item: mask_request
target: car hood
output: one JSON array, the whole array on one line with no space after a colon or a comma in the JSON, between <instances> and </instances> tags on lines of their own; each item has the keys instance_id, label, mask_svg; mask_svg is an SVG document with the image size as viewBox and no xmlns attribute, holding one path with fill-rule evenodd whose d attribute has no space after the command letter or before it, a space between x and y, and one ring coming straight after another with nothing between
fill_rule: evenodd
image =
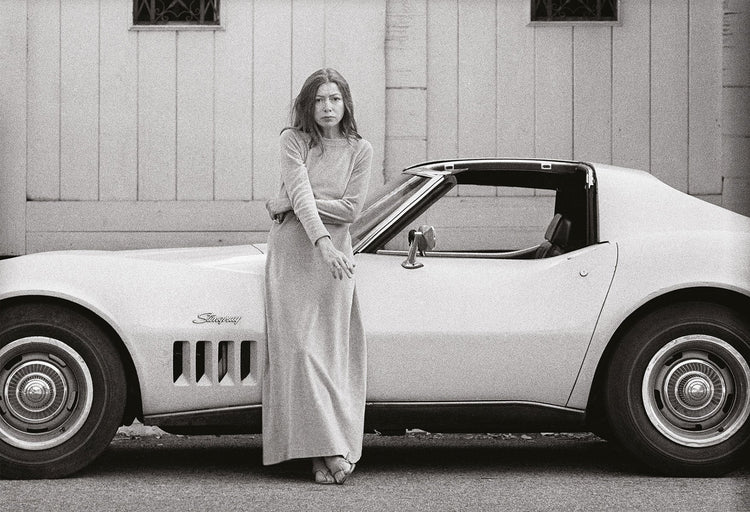
<instances>
[{"instance_id":1,"label":"car hood","mask_svg":"<svg viewBox=\"0 0 750 512\"><path fill-rule=\"evenodd\" d=\"M117 257L129 259L143 260L175 265L199 267L241 272L250 272L255 273L263 268L264 252L260 247L253 245L237 246L185 248L122 251L116 253ZM265 247L264 243L261 247Z\"/></svg>"},{"instance_id":2,"label":"car hood","mask_svg":"<svg viewBox=\"0 0 750 512\"><path fill-rule=\"evenodd\" d=\"M203 263L209 261L226 260L264 254L264 252L258 245L245 245L239 246L200 247L155 249L149 249L118 251L115 254L122 257L155 261L159 261L190 264L193 263ZM114 254L104 251L103 254Z\"/></svg>"},{"instance_id":3,"label":"car hood","mask_svg":"<svg viewBox=\"0 0 750 512\"><path fill-rule=\"evenodd\" d=\"M128 250L118 251L88 250L57 251L36 253L0 261L0 270L8 270L0 273L6 276L19 275L34 276L44 280L45 276L60 279L67 275L76 276L75 280L81 279L79 269L85 268L88 276L98 269L102 272L118 273L118 269L128 268L128 272L146 274L163 272L167 269L172 269L176 272L192 267L197 269L235 272L263 275L265 256L260 247L253 245L239 246L183 248Z\"/></svg>"}]
</instances>

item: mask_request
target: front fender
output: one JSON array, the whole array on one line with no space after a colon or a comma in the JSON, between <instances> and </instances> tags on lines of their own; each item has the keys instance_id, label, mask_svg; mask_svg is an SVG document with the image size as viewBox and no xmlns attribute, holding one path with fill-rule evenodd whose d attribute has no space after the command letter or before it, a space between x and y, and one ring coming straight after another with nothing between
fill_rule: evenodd
<instances>
[{"instance_id":1,"label":"front fender","mask_svg":"<svg viewBox=\"0 0 750 512\"><path fill-rule=\"evenodd\" d=\"M133 361L138 376L144 415L246 404L260 401L260 379L265 343L265 326L263 268L263 255L248 256L244 265L234 260L230 266L136 258L126 253L63 252L29 255L0 262L0 306L5 299L36 296L54 297L78 304L110 325L120 338ZM241 377L242 357L250 358L250 373ZM220 364L230 364L219 383ZM243 341L252 344L252 351L243 351ZM221 361L220 349L224 351L226 361ZM181 370L180 375L175 374L178 362Z\"/></svg>"}]
</instances>

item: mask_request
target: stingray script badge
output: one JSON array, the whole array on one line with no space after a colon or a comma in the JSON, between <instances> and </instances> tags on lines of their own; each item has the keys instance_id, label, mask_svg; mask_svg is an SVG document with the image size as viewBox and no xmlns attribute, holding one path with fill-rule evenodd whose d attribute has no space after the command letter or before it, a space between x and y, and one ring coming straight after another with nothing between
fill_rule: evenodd
<instances>
[{"instance_id":1,"label":"stingray script badge","mask_svg":"<svg viewBox=\"0 0 750 512\"><path fill-rule=\"evenodd\" d=\"M218 315L209 312L200 314L191 322L194 324L230 324L237 325L242 317L240 316L226 316Z\"/></svg>"}]
</instances>

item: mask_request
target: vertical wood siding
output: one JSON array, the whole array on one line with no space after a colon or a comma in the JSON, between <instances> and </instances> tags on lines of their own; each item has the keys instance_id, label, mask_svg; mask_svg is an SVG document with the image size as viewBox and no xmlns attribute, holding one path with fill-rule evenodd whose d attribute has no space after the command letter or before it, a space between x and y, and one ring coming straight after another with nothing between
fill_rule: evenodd
<instances>
[{"instance_id":1,"label":"vertical wood siding","mask_svg":"<svg viewBox=\"0 0 750 512\"><path fill-rule=\"evenodd\" d=\"M651 163L651 172L666 183L683 191L687 189L688 154L687 149L688 113L687 109L688 87L688 4L682 0L660 0L652 3L651 24Z\"/></svg>"},{"instance_id":2,"label":"vertical wood siding","mask_svg":"<svg viewBox=\"0 0 750 512\"><path fill-rule=\"evenodd\" d=\"M535 155L542 158L572 158L573 148L572 136L574 131L573 120L573 27L536 27L535 32L535 74L534 78L535 98ZM580 148L580 154L584 155L587 148Z\"/></svg>"},{"instance_id":3,"label":"vertical wood siding","mask_svg":"<svg viewBox=\"0 0 750 512\"><path fill-rule=\"evenodd\" d=\"M723 43L722 47L723 70L721 146L722 162L725 175L722 193L722 205L750 216L750 124L748 117L750 106L750 0L725 0L724 5Z\"/></svg>"},{"instance_id":4,"label":"vertical wood siding","mask_svg":"<svg viewBox=\"0 0 750 512\"><path fill-rule=\"evenodd\" d=\"M535 74L535 29L511 30L508 27L525 27L529 18L525 0L513 0L506 2L498 2L497 16L498 24L497 35L498 39L497 64L497 154L513 157L535 156L535 90L532 80Z\"/></svg>"},{"instance_id":5,"label":"vertical wood siding","mask_svg":"<svg viewBox=\"0 0 750 512\"><path fill-rule=\"evenodd\" d=\"M138 200L176 200L176 97L178 93L175 89L176 77L176 50L177 32L139 32L137 40L138 54L138 146L137 150L138 166Z\"/></svg>"},{"instance_id":6,"label":"vertical wood siding","mask_svg":"<svg viewBox=\"0 0 750 512\"><path fill-rule=\"evenodd\" d=\"M29 99L27 113L28 154L27 165L27 195L30 199L45 200L59 200L61 171L60 160L61 140L60 136L61 114L60 89L60 67L61 63L60 50L60 10L58 2L50 2L46 0L28 0L27 31L27 95Z\"/></svg>"},{"instance_id":7,"label":"vertical wood siding","mask_svg":"<svg viewBox=\"0 0 750 512\"><path fill-rule=\"evenodd\" d=\"M364 3L357 0L223 0L221 30L132 30L132 3L124 0L30 0L15 3L20 13L13 21L23 26L27 51L16 55L25 60L28 107L23 108L28 137L23 184L26 188L23 252L62 248L120 248L169 245L206 245L262 241L270 224L262 204L277 191L278 133L288 124L292 99L309 73L323 66L335 67L350 80L361 133L373 143L375 154L375 186L382 184L385 120L385 0Z\"/></svg>"},{"instance_id":8,"label":"vertical wood siding","mask_svg":"<svg viewBox=\"0 0 750 512\"><path fill-rule=\"evenodd\" d=\"M478 0L474 2L458 2L458 95L456 105L458 109L458 158L466 158L496 154L497 130L497 94L496 55L497 49L495 0ZM467 185L458 187L458 195L495 194L492 188Z\"/></svg>"},{"instance_id":9,"label":"vertical wood siding","mask_svg":"<svg viewBox=\"0 0 750 512\"><path fill-rule=\"evenodd\" d=\"M650 112L651 108L650 95L651 88L650 59L650 46L651 16L649 4L645 1L638 5L634 2L621 2L622 25L612 30L612 161L622 166L649 170L651 161L650 140Z\"/></svg>"},{"instance_id":10,"label":"vertical wood siding","mask_svg":"<svg viewBox=\"0 0 750 512\"><path fill-rule=\"evenodd\" d=\"M243 200L247 201L252 199L253 167L253 125L247 121L254 118L253 101L253 64L254 60L253 45L248 43L253 40L253 2L231 2L222 2L221 11L222 18L226 20L227 30L215 33L215 56L214 63L215 77L213 85L215 89L214 136L214 199L221 201ZM232 56L227 59L221 56Z\"/></svg>"},{"instance_id":11,"label":"vertical wood siding","mask_svg":"<svg viewBox=\"0 0 750 512\"><path fill-rule=\"evenodd\" d=\"M410 12L416 17L427 13L427 31L401 29L399 45L417 49L409 62L402 51L387 53L389 100L387 115L388 134L425 133L428 158L460 156L532 156L540 158L570 158L646 169L677 189L704 196L721 194L722 173L715 165L719 158L719 116L721 7L713 2L673 0L621 3L621 24L613 26L590 24L529 25L528 0L485 0L469 2L450 0L402 0L389 2L389 24L408 24L400 14ZM426 46L427 74L424 95L428 101L425 130L412 126L421 119L409 116L408 127L401 126L400 111L415 99L398 91L411 85L405 68L420 69L422 46ZM395 136L388 138L386 172L389 176L421 156L419 149ZM481 189L465 187L458 195L475 195Z\"/></svg>"},{"instance_id":12,"label":"vertical wood siding","mask_svg":"<svg viewBox=\"0 0 750 512\"><path fill-rule=\"evenodd\" d=\"M721 159L720 125L721 115L721 94L710 95L705 92L714 90L718 87L717 82L721 80L722 52L722 33L716 29L716 20L722 17L722 7L720 2L691 2L689 14L689 31L688 120L688 191L692 194L708 194L717 195L722 193L722 181L716 177L724 172L719 172ZM746 52L744 60L748 60Z\"/></svg>"},{"instance_id":13,"label":"vertical wood siding","mask_svg":"<svg viewBox=\"0 0 750 512\"><path fill-rule=\"evenodd\" d=\"M60 200L98 200L99 190L98 175L99 109L99 47L99 0L86 0L80 4L69 2L60 2L60 170Z\"/></svg>"},{"instance_id":14,"label":"vertical wood siding","mask_svg":"<svg viewBox=\"0 0 750 512\"><path fill-rule=\"evenodd\" d=\"M17 255L25 253L26 227L26 181L27 147L26 117L27 109L27 56L26 52L27 28L25 21L27 14L26 2L19 1L2 6L7 25L0 22L0 60L3 64L3 70L0 74L0 255Z\"/></svg>"},{"instance_id":15,"label":"vertical wood siding","mask_svg":"<svg viewBox=\"0 0 750 512\"><path fill-rule=\"evenodd\" d=\"M291 96L291 75L292 37L291 33L292 7L291 2L279 2L275 0L255 0L254 5L254 28L253 49L254 53L253 92L254 103L253 122L253 197L262 198L270 197L277 188L278 179L274 173L278 156L278 133L287 121Z\"/></svg>"},{"instance_id":16,"label":"vertical wood siding","mask_svg":"<svg viewBox=\"0 0 750 512\"><path fill-rule=\"evenodd\" d=\"M26 252L58 248L117 247L234 243L263 240L268 226L262 203L276 191L277 134L288 122L292 98L310 72L325 65L337 68L351 81L361 133L375 145L372 191L381 186L406 165L425 159L482 156L573 158L646 169L677 188L712 199L722 193L720 108L721 6L704 0L622 1L620 26L529 25L529 0L376 0L222 0L222 29L214 31L131 30L132 2L123 0L13 0L25 36L25 120ZM505 195L507 191L462 187L456 195ZM746 88L726 94L728 103L746 104ZM724 138L725 153L737 140Z\"/></svg>"},{"instance_id":17,"label":"vertical wood siding","mask_svg":"<svg viewBox=\"0 0 750 512\"><path fill-rule=\"evenodd\" d=\"M215 196L214 191L214 111L215 107L214 66L214 37L205 38L203 32L178 32L177 73L177 144L176 153L177 185L176 194L178 200L213 200Z\"/></svg>"},{"instance_id":18,"label":"vertical wood siding","mask_svg":"<svg viewBox=\"0 0 750 512\"><path fill-rule=\"evenodd\" d=\"M605 162L612 162L612 32L610 28L589 27L573 28L573 158L586 161Z\"/></svg>"},{"instance_id":19,"label":"vertical wood siding","mask_svg":"<svg viewBox=\"0 0 750 512\"><path fill-rule=\"evenodd\" d=\"M426 157L431 160L441 158L453 158L458 156L458 109L450 106L457 103L458 35L457 0L443 0L426 3L426 76L423 86L426 90L427 125L426 130ZM430 87L425 87L429 79ZM395 166L404 162L396 162Z\"/></svg>"},{"instance_id":20,"label":"vertical wood siding","mask_svg":"<svg viewBox=\"0 0 750 512\"><path fill-rule=\"evenodd\" d=\"M129 31L132 15L132 7L129 2L118 0L100 0L99 43L99 201L133 201L138 199L138 51L137 33Z\"/></svg>"}]
</instances>

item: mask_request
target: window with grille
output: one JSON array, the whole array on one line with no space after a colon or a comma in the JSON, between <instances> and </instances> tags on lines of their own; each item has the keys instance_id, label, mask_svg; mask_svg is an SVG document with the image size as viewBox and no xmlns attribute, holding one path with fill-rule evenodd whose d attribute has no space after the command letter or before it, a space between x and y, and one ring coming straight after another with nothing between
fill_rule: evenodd
<instances>
[{"instance_id":1,"label":"window with grille","mask_svg":"<svg viewBox=\"0 0 750 512\"><path fill-rule=\"evenodd\" d=\"M160 25L171 24L194 25L219 25L219 0L133 0L133 25Z\"/></svg>"},{"instance_id":2,"label":"window with grille","mask_svg":"<svg viewBox=\"0 0 750 512\"><path fill-rule=\"evenodd\" d=\"M618 22L618 0L531 0L531 22L574 22L585 21Z\"/></svg>"}]
</instances>

